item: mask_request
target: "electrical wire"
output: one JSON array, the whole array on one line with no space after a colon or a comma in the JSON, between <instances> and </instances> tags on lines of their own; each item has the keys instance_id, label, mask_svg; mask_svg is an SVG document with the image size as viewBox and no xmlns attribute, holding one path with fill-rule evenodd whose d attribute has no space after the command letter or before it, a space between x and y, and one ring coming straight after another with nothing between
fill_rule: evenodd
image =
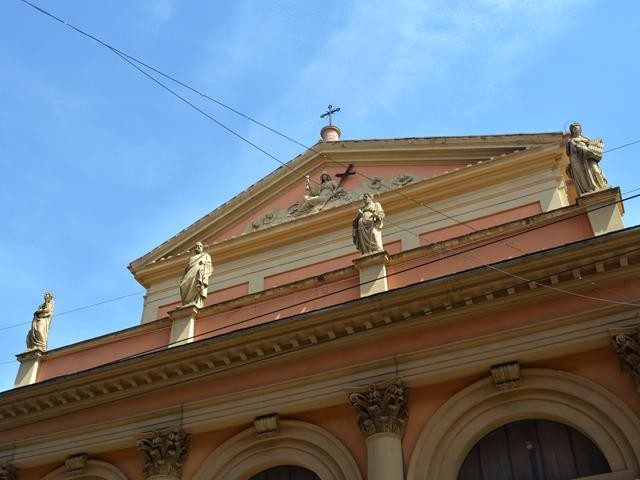
<instances>
[{"instance_id":1,"label":"electrical wire","mask_svg":"<svg viewBox=\"0 0 640 480\"><path fill-rule=\"evenodd\" d=\"M185 87L237 113L284 137L314 152L343 167L345 165L331 158L325 154L303 144L263 124L209 96L202 93L182 82L140 61L79 28L72 25L60 18L26 0L20 0L24 3L81 34L95 41L104 46L156 84L232 134L292 171L296 173L296 170L270 153L227 126L179 94L156 78L145 71L135 63L138 63ZM432 211L441 215L454 222L467 227L472 231L478 231L474 227L432 206L412 198L382 183L381 185L390 191L410 201L418 204ZM420 241L426 241L432 244L438 243L429 240L426 235L418 235L400 225L396 224L396 226L418 237ZM489 268L497 268L476 259L469 259ZM523 250L503 242L504 245L524 253ZM372 180L372 178L360 173L364 178ZM507 272L502 272L507 275L512 275Z\"/></svg>"}]
</instances>

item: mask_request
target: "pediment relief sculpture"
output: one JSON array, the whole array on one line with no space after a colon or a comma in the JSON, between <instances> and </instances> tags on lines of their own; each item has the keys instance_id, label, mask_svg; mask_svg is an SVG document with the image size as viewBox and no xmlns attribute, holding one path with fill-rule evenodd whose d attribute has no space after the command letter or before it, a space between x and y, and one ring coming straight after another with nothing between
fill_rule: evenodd
<instances>
[{"instance_id":1,"label":"pediment relief sculpture","mask_svg":"<svg viewBox=\"0 0 640 480\"><path fill-rule=\"evenodd\" d=\"M286 211L282 208L273 208L250 221L245 230L246 233L279 224L300 217L363 199L365 194L379 194L389 190L399 188L422 179L416 175L404 171L394 177L388 178L381 176L374 176L368 179L353 190L347 190L327 172L323 170L315 186L311 180L310 176L305 177L305 193L300 200L289 207Z\"/></svg>"},{"instance_id":2,"label":"pediment relief sculpture","mask_svg":"<svg viewBox=\"0 0 640 480\"><path fill-rule=\"evenodd\" d=\"M324 171L320 174L320 179L318 185L314 187L311 184L311 179L308 175L305 180L305 193L302 198L288 209L287 216L294 217L314 213L323 209L331 203L331 206L347 203L351 201L351 196L342 188L341 184L334 180L328 172Z\"/></svg>"}]
</instances>

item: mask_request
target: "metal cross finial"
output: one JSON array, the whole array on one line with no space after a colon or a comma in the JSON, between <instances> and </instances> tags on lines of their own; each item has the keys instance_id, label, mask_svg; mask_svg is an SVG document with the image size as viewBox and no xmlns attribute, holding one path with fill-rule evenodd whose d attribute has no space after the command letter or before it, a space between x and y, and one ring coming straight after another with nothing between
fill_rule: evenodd
<instances>
[{"instance_id":1,"label":"metal cross finial","mask_svg":"<svg viewBox=\"0 0 640 480\"><path fill-rule=\"evenodd\" d=\"M331 105L328 106L328 111L320 116L320 118L324 118L328 116L329 118L329 125L332 125L332 114L336 113L340 111L340 107L335 107L335 108Z\"/></svg>"}]
</instances>

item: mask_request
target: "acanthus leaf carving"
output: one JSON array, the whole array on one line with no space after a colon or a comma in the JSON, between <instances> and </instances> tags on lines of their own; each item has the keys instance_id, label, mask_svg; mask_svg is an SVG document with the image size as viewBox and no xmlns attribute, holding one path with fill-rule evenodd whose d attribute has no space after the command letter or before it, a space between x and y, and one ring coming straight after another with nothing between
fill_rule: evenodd
<instances>
[{"instance_id":1,"label":"acanthus leaf carving","mask_svg":"<svg viewBox=\"0 0 640 480\"><path fill-rule=\"evenodd\" d=\"M8 462L4 461L0 461L0 480L18 480L18 469L12 464Z\"/></svg>"},{"instance_id":2,"label":"acanthus leaf carving","mask_svg":"<svg viewBox=\"0 0 640 480\"><path fill-rule=\"evenodd\" d=\"M619 330L613 334L612 345L620 361L623 370L628 371L636 387L636 389L640 394L640 327L631 327L633 328Z\"/></svg>"},{"instance_id":3,"label":"acanthus leaf carving","mask_svg":"<svg viewBox=\"0 0 640 480\"><path fill-rule=\"evenodd\" d=\"M396 379L389 382L377 385L373 384L349 394L349 401L356 410L359 428L367 437L377 433L391 433L402 436L404 431L408 415L405 387L400 379Z\"/></svg>"},{"instance_id":4,"label":"acanthus leaf carving","mask_svg":"<svg viewBox=\"0 0 640 480\"><path fill-rule=\"evenodd\" d=\"M187 458L190 439L191 435L187 434L183 429L174 427L170 429L161 431L155 431L138 441L137 446L144 456L144 464L143 471L146 479L156 475L160 475L173 477L178 480L181 477L182 467Z\"/></svg>"}]
</instances>

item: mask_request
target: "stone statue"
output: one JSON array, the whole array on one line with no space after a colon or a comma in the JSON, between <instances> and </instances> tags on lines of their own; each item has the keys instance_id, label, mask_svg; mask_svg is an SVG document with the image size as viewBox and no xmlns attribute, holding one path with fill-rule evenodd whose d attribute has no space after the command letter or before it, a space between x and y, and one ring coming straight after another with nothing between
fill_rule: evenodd
<instances>
[{"instance_id":1,"label":"stone statue","mask_svg":"<svg viewBox=\"0 0 640 480\"><path fill-rule=\"evenodd\" d=\"M363 208L358 209L357 215L353 221L352 235L355 246L362 254L374 253L383 250L382 237L382 228L385 215L380 203L374 201L371 194L365 193L363 196Z\"/></svg>"},{"instance_id":2,"label":"stone statue","mask_svg":"<svg viewBox=\"0 0 640 480\"><path fill-rule=\"evenodd\" d=\"M179 286L183 306L193 305L199 308L203 307L207 296L208 282L209 278L213 271L212 263L210 255L204 251L204 247L201 242L197 242L194 247L195 254L190 257Z\"/></svg>"},{"instance_id":3,"label":"stone statue","mask_svg":"<svg viewBox=\"0 0 640 480\"><path fill-rule=\"evenodd\" d=\"M592 140L587 137L582 135L582 128L579 123L575 122L570 125L570 137L566 146L566 152L570 159L570 163L567 168L567 172L574 182L577 190L580 195L586 194L602 190L609 187L608 183L603 173L599 164L603 154L604 142L600 139L596 139Z\"/></svg>"},{"instance_id":4,"label":"stone statue","mask_svg":"<svg viewBox=\"0 0 640 480\"><path fill-rule=\"evenodd\" d=\"M320 183L317 189L312 189L309 176L306 177L305 189L307 193L303 197L302 199L291 207L288 212L289 216L297 216L318 211L325 207L327 203L337 198L346 199L347 194L337 182L333 180L330 174L324 171L320 175Z\"/></svg>"},{"instance_id":5,"label":"stone statue","mask_svg":"<svg viewBox=\"0 0 640 480\"><path fill-rule=\"evenodd\" d=\"M47 349L48 334L55 304L54 298L52 292L46 292L44 295L44 301L38 308L34 314L31 328L27 335L26 340L27 350L41 350L43 351Z\"/></svg>"}]
</instances>

